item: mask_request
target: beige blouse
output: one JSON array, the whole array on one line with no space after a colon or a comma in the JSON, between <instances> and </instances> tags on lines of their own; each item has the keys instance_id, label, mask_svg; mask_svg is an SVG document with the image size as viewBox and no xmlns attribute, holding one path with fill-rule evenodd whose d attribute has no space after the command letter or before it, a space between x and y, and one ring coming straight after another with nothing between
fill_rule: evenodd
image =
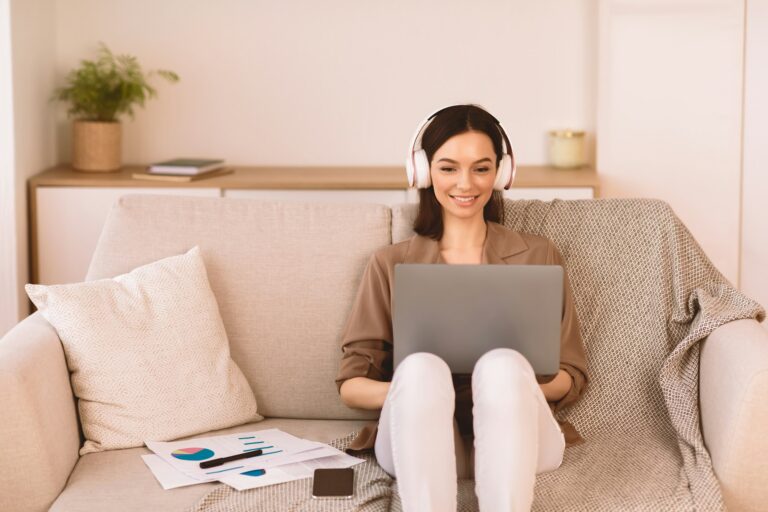
<instances>
[{"instance_id":1,"label":"beige blouse","mask_svg":"<svg viewBox=\"0 0 768 512\"><path fill-rule=\"evenodd\" d=\"M416 234L407 240L381 248L372 255L364 272L352 309L342 336L342 359L336 382L339 388L345 380L355 377L365 377L381 381L391 381L393 373L392 342L392 288L394 280L394 266L399 263L446 263L441 255L438 241ZM482 254L482 264L551 264L565 266L561 255L551 241L544 237L512 231L497 223L487 222L487 233ZM573 377L573 385L564 397L549 404L553 413L576 401L585 390L588 380L584 350L567 275L564 271L564 299L561 329L561 350L560 367ZM472 411L471 374L454 374L453 379L456 397L455 417L462 436L472 435ZM355 450L373 448L377 431L377 422L370 422L355 438L349 448ZM583 438L569 422L558 421L568 446L582 442ZM542 384L553 377L537 376L537 381Z\"/></svg>"}]
</instances>

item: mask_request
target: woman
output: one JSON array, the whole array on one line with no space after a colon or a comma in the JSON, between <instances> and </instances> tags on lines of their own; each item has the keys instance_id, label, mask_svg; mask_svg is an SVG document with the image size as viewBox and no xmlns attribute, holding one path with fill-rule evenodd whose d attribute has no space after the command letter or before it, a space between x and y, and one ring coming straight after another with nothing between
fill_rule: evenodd
<instances>
[{"instance_id":1,"label":"woman","mask_svg":"<svg viewBox=\"0 0 768 512\"><path fill-rule=\"evenodd\" d=\"M489 264L564 264L560 253L548 239L503 228L503 202L501 190L509 187L514 176L514 161L506 134L497 119L476 105L455 105L438 111L421 124L411 144L408 166L409 181L420 188L420 204L412 238L377 250L369 260L343 335L343 354L337 382L343 403L354 408L381 410L378 426L369 426L352 442L351 449L374 448L379 464L396 479L405 511L447 511L456 509L457 474L474 477L481 511L530 510L536 473L556 469L561 464L565 446L583 441L571 424L557 422L552 413L577 400L586 387L587 377L584 352L567 277L564 286L560 371L551 382L540 382L526 358L512 349L494 349L480 357L471 375L452 375L445 362L433 354L421 353L406 357L393 374L391 302L395 263Z\"/></svg>"}]
</instances>

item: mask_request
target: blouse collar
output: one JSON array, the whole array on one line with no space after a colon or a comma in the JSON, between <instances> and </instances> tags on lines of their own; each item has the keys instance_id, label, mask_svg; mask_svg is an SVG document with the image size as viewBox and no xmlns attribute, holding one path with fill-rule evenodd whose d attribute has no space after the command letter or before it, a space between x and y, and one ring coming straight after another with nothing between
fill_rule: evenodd
<instances>
[{"instance_id":1,"label":"blouse collar","mask_svg":"<svg viewBox=\"0 0 768 512\"><path fill-rule=\"evenodd\" d=\"M502 264L506 263L505 259L528 249L528 246L521 235L517 232L504 227L498 223L487 221L487 232L485 241L483 246L482 263L491 264ZM438 241L421 235L414 235L411 239L405 257L405 263L446 263L441 255Z\"/></svg>"}]
</instances>

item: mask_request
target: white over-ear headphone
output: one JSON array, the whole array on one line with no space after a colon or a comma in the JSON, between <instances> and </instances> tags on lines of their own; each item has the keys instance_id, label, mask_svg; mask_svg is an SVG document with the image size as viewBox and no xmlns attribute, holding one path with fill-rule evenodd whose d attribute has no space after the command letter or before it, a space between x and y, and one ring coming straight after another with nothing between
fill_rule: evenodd
<instances>
[{"instance_id":1,"label":"white over-ear headphone","mask_svg":"<svg viewBox=\"0 0 768 512\"><path fill-rule=\"evenodd\" d=\"M406 168L409 187L428 188L431 184L429 164L426 152L421 147L421 139L423 132L435 116L450 106L439 109L423 120L420 124L410 143L408 156L406 162ZM515 161L507 135L500 122L489 113L498 126L502 140L502 156L494 184L494 190L500 190L509 189L514 179L516 171ZM478 105L472 105L479 108L483 108Z\"/></svg>"}]
</instances>

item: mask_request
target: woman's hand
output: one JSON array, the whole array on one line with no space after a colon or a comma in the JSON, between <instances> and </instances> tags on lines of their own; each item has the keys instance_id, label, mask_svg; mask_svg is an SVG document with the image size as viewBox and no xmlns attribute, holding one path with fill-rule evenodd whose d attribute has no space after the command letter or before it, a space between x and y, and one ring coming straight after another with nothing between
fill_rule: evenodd
<instances>
[{"instance_id":1,"label":"woman's hand","mask_svg":"<svg viewBox=\"0 0 768 512\"><path fill-rule=\"evenodd\" d=\"M340 394L343 403L349 407L363 409L377 410L382 409L390 386L390 382L380 381L364 377L354 377L343 382L340 388Z\"/></svg>"},{"instance_id":2,"label":"woman's hand","mask_svg":"<svg viewBox=\"0 0 768 512\"><path fill-rule=\"evenodd\" d=\"M555 378L550 382L539 384L548 402L557 401L564 397L570 390L573 384L573 379L567 371L560 369Z\"/></svg>"}]
</instances>

